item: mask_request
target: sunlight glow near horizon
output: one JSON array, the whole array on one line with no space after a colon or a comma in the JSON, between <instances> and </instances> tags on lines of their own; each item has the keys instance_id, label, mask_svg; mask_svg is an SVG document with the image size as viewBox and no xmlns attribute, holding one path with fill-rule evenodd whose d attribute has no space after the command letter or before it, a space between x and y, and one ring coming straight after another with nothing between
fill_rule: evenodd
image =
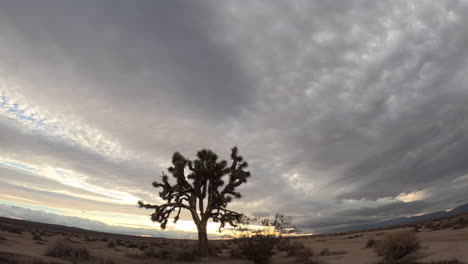
<instances>
[{"instance_id":1,"label":"sunlight glow near horizon","mask_svg":"<svg viewBox=\"0 0 468 264\"><path fill-rule=\"evenodd\" d=\"M111 226L147 229L148 231L153 230L158 230L162 232L167 231L179 231L197 233L197 228L195 224L192 220L179 220L174 225L173 221L169 221L166 230L162 230L157 222L152 222L149 217L149 215L139 215L123 214L93 211L85 211L63 208L54 208L46 206L26 203L26 201L17 202L8 200L8 198L16 199L19 197L11 197L7 195L0 195L7 199L3 199L0 196L0 204L20 207L35 210L45 211L43 212L66 216L77 217L90 220L98 221ZM219 236L225 234L233 234L230 226L222 230L222 233L218 232L220 223L208 222L207 229L208 234ZM259 229L263 228L259 225L250 225L249 228ZM7 214L2 216L9 217ZM31 220L29 219L21 219L24 220Z\"/></svg>"}]
</instances>

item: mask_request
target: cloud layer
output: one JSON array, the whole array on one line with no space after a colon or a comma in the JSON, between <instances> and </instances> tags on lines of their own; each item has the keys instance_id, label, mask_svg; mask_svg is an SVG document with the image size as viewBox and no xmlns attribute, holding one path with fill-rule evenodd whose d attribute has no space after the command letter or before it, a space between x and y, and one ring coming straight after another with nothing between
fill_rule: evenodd
<instances>
[{"instance_id":1,"label":"cloud layer","mask_svg":"<svg viewBox=\"0 0 468 264\"><path fill-rule=\"evenodd\" d=\"M5 1L0 4L0 75L0 179L11 200L29 199L51 207L126 213L140 215L148 214L132 205L136 199L157 201L157 194L149 185L168 166L172 152L179 151L190 157L200 148L209 147L227 159L229 148L236 144L251 166L252 178L242 189L245 198L234 203L233 208L257 215L270 215L278 211L295 216L299 226L313 232L348 223L329 221L338 218L351 222L373 221L449 208L466 201L468 165L464 157L468 147L468 106L466 29L468 5L465 1L287 1L251 1L242 4L237 1L108 1L46 1L31 3ZM73 204L57 199L58 195L75 200Z\"/></svg>"}]
</instances>

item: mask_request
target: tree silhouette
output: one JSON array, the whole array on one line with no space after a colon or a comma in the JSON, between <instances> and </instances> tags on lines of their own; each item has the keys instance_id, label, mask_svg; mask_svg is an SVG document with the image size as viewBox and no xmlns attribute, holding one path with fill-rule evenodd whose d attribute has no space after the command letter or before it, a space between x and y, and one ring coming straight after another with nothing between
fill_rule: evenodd
<instances>
[{"instance_id":1,"label":"tree silhouette","mask_svg":"<svg viewBox=\"0 0 468 264\"><path fill-rule=\"evenodd\" d=\"M175 183L171 184L167 175L163 171L162 182L153 182L154 188L163 188L159 195L165 202L159 205L147 204L140 201L138 203L140 207L148 209L155 209L155 211L151 216L151 221L158 222L163 230L174 212L174 224L178 221L182 208L189 211L198 229L199 253L202 256L206 256L208 252L207 223L209 219L220 223L219 232L227 224L234 226L240 221L242 214L226 209L227 205L231 202L233 198L240 199L242 195L236 191L237 187L246 182L251 172L244 170L248 167L248 163L238 153L237 147L233 147L231 151L231 163L228 167L228 162L224 160L218 161L218 156L211 150L203 149L197 152L197 159L192 161L186 158L176 151L172 157L172 166L168 168L168 172L174 177ZM227 176L227 182L223 179Z\"/></svg>"}]
</instances>

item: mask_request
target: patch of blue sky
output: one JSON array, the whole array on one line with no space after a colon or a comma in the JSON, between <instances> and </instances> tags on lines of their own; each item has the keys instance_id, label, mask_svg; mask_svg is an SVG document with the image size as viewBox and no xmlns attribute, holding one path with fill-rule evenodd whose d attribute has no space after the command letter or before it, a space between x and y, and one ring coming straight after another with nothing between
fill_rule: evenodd
<instances>
[{"instance_id":1,"label":"patch of blue sky","mask_svg":"<svg viewBox=\"0 0 468 264\"><path fill-rule=\"evenodd\" d=\"M38 170L37 169L21 163L9 161L3 161L2 163L13 167L22 169L30 171L38 172Z\"/></svg>"},{"instance_id":2,"label":"patch of blue sky","mask_svg":"<svg viewBox=\"0 0 468 264\"><path fill-rule=\"evenodd\" d=\"M123 150L119 143L105 137L99 131L85 125L78 127L75 125L71 126L65 121L61 122L53 118L43 116L27 105L20 104L4 95L0 96L0 114L18 123L39 134L50 136L62 140L65 144L72 145L77 145L83 148L101 155L109 159L116 160L128 160L133 154Z\"/></svg>"},{"instance_id":3,"label":"patch of blue sky","mask_svg":"<svg viewBox=\"0 0 468 264\"><path fill-rule=\"evenodd\" d=\"M9 116L17 119L23 121L29 121L34 129L47 129L46 119L45 117L41 117L34 112L20 107L19 103L13 103L5 96L0 96L0 111L5 113Z\"/></svg>"}]
</instances>

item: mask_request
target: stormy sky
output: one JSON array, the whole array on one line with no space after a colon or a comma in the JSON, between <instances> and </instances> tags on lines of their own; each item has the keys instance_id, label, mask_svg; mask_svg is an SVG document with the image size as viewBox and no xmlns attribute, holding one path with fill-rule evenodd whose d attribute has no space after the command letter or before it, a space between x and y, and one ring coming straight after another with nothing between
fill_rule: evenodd
<instances>
[{"instance_id":1,"label":"stormy sky","mask_svg":"<svg viewBox=\"0 0 468 264\"><path fill-rule=\"evenodd\" d=\"M468 201L468 84L468 1L360 1L202 0L198 1L50 0L1 0L0 8L0 214L6 216L96 228L103 225L119 232L124 228L138 227L171 237L185 236L193 230L188 217L165 233L155 229L148 216L151 212L137 208L136 201L158 202L157 191L151 185L169 165L172 153L178 151L190 158L201 148L209 148L227 160L231 146L237 145L250 166L252 177L240 190L244 197L232 203L231 208L254 216L270 216L277 212L293 216L298 227L305 232L316 232L387 219L449 209Z\"/></svg>"}]
</instances>

